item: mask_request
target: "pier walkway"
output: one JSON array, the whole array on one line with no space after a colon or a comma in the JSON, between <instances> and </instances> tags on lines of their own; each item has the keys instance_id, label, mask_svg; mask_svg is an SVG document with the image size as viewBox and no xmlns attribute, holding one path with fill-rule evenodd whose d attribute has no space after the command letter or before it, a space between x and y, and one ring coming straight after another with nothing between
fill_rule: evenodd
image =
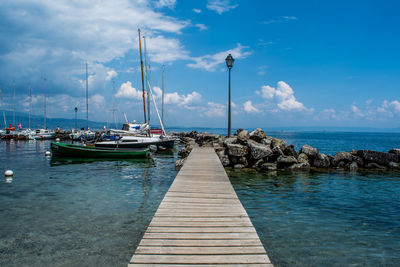
<instances>
[{"instance_id":1,"label":"pier walkway","mask_svg":"<svg viewBox=\"0 0 400 267\"><path fill-rule=\"evenodd\" d=\"M221 163L213 148L194 148L163 199L128 266L132 267L145 266L231 266L272 266L264 248L246 212L238 198Z\"/></svg>"}]
</instances>

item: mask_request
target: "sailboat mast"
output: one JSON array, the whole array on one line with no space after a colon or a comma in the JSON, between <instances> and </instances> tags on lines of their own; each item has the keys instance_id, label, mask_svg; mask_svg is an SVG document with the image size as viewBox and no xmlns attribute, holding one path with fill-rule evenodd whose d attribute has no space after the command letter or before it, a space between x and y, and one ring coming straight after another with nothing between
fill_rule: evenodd
<instances>
[{"instance_id":1,"label":"sailboat mast","mask_svg":"<svg viewBox=\"0 0 400 267\"><path fill-rule=\"evenodd\" d=\"M15 81L13 81L13 124L15 128L15 122L16 124L15 119L16 103L15 104L16 100L15 89Z\"/></svg>"},{"instance_id":2,"label":"sailboat mast","mask_svg":"<svg viewBox=\"0 0 400 267\"><path fill-rule=\"evenodd\" d=\"M2 110L4 123L4 128L7 128L7 124L6 119L4 107L4 102L1 89L0 90L0 97Z\"/></svg>"},{"instance_id":3,"label":"sailboat mast","mask_svg":"<svg viewBox=\"0 0 400 267\"><path fill-rule=\"evenodd\" d=\"M113 119L114 127L117 128L115 117L116 106L115 99L114 94L115 96L115 82L113 79L113 106L112 113L113 111L112 115Z\"/></svg>"},{"instance_id":4,"label":"sailboat mast","mask_svg":"<svg viewBox=\"0 0 400 267\"><path fill-rule=\"evenodd\" d=\"M147 98L147 104L148 122L150 125L150 86L150 81L148 65L147 50L146 42L146 38L147 37L143 36L144 41L145 59L145 71L146 75L147 93L148 97Z\"/></svg>"},{"instance_id":5,"label":"sailboat mast","mask_svg":"<svg viewBox=\"0 0 400 267\"><path fill-rule=\"evenodd\" d=\"M32 101L31 86L29 83L29 122L28 129L31 129L31 117Z\"/></svg>"},{"instance_id":6,"label":"sailboat mast","mask_svg":"<svg viewBox=\"0 0 400 267\"><path fill-rule=\"evenodd\" d=\"M44 129L46 129L46 83L47 79L45 77L44 79L45 84L44 91Z\"/></svg>"},{"instance_id":7,"label":"sailboat mast","mask_svg":"<svg viewBox=\"0 0 400 267\"><path fill-rule=\"evenodd\" d=\"M86 111L87 125L86 130L90 129L89 128L88 123L88 65L86 61Z\"/></svg>"},{"instance_id":8,"label":"sailboat mast","mask_svg":"<svg viewBox=\"0 0 400 267\"><path fill-rule=\"evenodd\" d=\"M162 68L162 121L164 125L164 79L165 65L163 65Z\"/></svg>"},{"instance_id":9,"label":"sailboat mast","mask_svg":"<svg viewBox=\"0 0 400 267\"><path fill-rule=\"evenodd\" d=\"M146 104L145 95L144 82L143 65L142 55L141 42L141 38L140 29L138 29L139 39L139 47L140 53L141 71L142 85L143 95L143 99L144 117L144 123L147 123L146 112Z\"/></svg>"}]
</instances>

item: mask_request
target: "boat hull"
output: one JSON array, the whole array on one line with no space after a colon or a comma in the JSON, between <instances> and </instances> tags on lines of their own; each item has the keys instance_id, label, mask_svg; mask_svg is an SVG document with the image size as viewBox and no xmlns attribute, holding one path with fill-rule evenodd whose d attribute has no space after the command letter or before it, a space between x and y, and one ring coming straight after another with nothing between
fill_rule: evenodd
<instances>
[{"instance_id":1,"label":"boat hull","mask_svg":"<svg viewBox=\"0 0 400 267\"><path fill-rule=\"evenodd\" d=\"M123 142L115 141L99 142L95 143L95 147L112 148L146 148L152 145L157 146L157 148L173 149L174 145L174 140L160 140L160 141L140 142Z\"/></svg>"},{"instance_id":2,"label":"boat hull","mask_svg":"<svg viewBox=\"0 0 400 267\"><path fill-rule=\"evenodd\" d=\"M83 158L110 158L108 159L115 158L145 158L149 157L149 153L148 149L135 150L127 149L114 149L100 148L85 146L68 144L60 143L56 143L52 142L51 145L51 149L54 156L70 157Z\"/></svg>"}]
</instances>

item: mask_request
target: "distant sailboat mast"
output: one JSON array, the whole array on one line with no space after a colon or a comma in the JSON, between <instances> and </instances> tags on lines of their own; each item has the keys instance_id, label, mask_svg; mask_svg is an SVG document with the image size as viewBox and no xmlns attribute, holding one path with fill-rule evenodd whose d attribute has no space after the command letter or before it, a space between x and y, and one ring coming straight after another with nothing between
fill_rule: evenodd
<instances>
[{"instance_id":1,"label":"distant sailboat mast","mask_svg":"<svg viewBox=\"0 0 400 267\"><path fill-rule=\"evenodd\" d=\"M89 128L88 119L88 65L86 61L86 111L87 125L86 130L90 129Z\"/></svg>"},{"instance_id":2,"label":"distant sailboat mast","mask_svg":"<svg viewBox=\"0 0 400 267\"><path fill-rule=\"evenodd\" d=\"M16 90L15 85L15 81L13 81L13 124L14 128L16 124L15 125L16 121L15 119L16 105L16 94L15 90L16 92L15 88Z\"/></svg>"},{"instance_id":3,"label":"distant sailboat mast","mask_svg":"<svg viewBox=\"0 0 400 267\"><path fill-rule=\"evenodd\" d=\"M4 128L7 128L6 115L5 117L4 102L3 97L1 89L0 90L0 97L2 110L4 123Z\"/></svg>"},{"instance_id":4,"label":"distant sailboat mast","mask_svg":"<svg viewBox=\"0 0 400 267\"><path fill-rule=\"evenodd\" d=\"M163 65L162 68L162 121L164 125L164 77L165 65Z\"/></svg>"},{"instance_id":5,"label":"distant sailboat mast","mask_svg":"<svg viewBox=\"0 0 400 267\"><path fill-rule=\"evenodd\" d=\"M47 79L45 77L44 79L45 84L44 89L44 129L46 129L46 83Z\"/></svg>"},{"instance_id":6,"label":"distant sailboat mast","mask_svg":"<svg viewBox=\"0 0 400 267\"><path fill-rule=\"evenodd\" d=\"M150 86L150 75L148 65L147 49L145 36L143 36L144 41L145 59L145 69L146 77L147 93L148 97L147 98L147 110L148 122L150 125Z\"/></svg>"},{"instance_id":7,"label":"distant sailboat mast","mask_svg":"<svg viewBox=\"0 0 400 267\"><path fill-rule=\"evenodd\" d=\"M115 116L115 112L117 111L115 97L114 98L115 92L115 82L113 79L113 101L112 116L113 121L115 129L116 128L117 128Z\"/></svg>"},{"instance_id":8,"label":"distant sailboat mast","mask_svg":"<svg viewBox=\"0 0 400 267\"><path fill-rule=\"evenodd\" d=\"M32 101L31 86L29 83L29 120L28 129L31 129L31 117Z\"/></svg>"},{"instance_id":9,"label":"distant sailboat mast","mask_svg":"<svg viewBox=\"0 0 400 267\"><path fill-rule=\"evenodd\" d=\"M141 38L140 29L138 29L139 39L139 49L140 53L141 71L142 86L143 94L143 99L144 117L144 123L147 123L146 110L145 90L144 83L143 65L142 53L141 44Z\"/></svg>"}]
</instances>

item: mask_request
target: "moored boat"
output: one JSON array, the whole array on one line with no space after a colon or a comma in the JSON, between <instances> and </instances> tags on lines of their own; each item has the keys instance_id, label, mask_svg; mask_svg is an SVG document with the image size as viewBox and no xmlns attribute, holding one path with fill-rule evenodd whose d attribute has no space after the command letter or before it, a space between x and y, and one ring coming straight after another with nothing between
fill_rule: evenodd
<instances>
[{"instance_id":1,"label":"moored boat","mask_svg":"<svg viewBox=\"0 0 400 267\"><path fill-rule=\"evenodd\" d=\"M90 146L77 145L61 143L57 143L51 142L51 149L54 156L72 157L81 158L144 158L149 157L150 154L149 149L135 149L113 148L101 148Z\"/></svg>"},{"instance_id":2,"label":"moored boat","mask_svg":"<svg viewBox=\"0 0 400 267\"><path fill-rule=\"evenodd\" d=\"M168 149L172 149L174 146L175 139L167 137L161 136L147 137L149 136L123 136L119 138L112 138L115 140L107 140L94 143L95 147L118 148L146 148L154 144L159 149L163 150Z\"/></svg>"}]
</instances>

